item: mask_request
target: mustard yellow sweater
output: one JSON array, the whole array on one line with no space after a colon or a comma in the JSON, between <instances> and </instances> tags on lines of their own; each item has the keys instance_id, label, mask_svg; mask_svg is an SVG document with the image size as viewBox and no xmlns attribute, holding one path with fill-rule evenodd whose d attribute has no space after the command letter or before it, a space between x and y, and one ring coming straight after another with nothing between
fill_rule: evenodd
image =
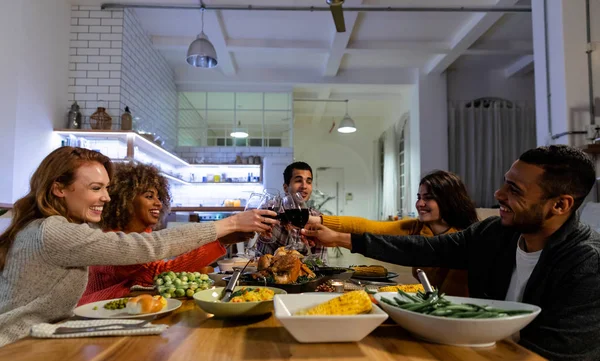
<instances>
[{"instance_id":1,"label":"mustard yellow sweater","mask_svg":"<svg viewBox=\"0 0 600 361\"><path fill-rule=\"evenodd\" d=\"M434 236L433 231L422 222L417 219L406 219L395 221L374 221L359 217L345 216L334 216L322 215L322 221L323 225L331 229L339 232L360 234L365 233L370 233L382 235L420 235L428 237ZM468 296L467 277L466 271L460 270L452 270L440 268L419 267L426 272L431 283L440 289L440 291L453 296ZM444 233L454 233L459 230L455 228L450 228ZM413 268L413 274L416 278L416 268Z\"/></svg>"},{"instance_id":2,"label":"mustard yellow sweater","mask_svg":"<svg viewBox=\"0 0 600 361\"><path fill-rule=\"evenodd\" d=\"M338 232L359 234L364 233L370 233L384 235L411 235L434 236L431 229L417 219L406 219L395 221L374 221L359 217L345 216L334 216L322 215L323 225ZM459 230L451 228L445 233L454 233Z\"/></svg>"}]
</instances>

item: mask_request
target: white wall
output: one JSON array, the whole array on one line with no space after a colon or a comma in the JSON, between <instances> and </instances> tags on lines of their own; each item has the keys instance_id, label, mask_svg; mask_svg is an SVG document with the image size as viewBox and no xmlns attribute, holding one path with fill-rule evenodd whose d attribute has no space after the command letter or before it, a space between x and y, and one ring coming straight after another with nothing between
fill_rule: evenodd
<instances>
[{"instance_id":1,"label":"white wall","mask_svg":"<svg viewBox=\"0 0 600 361\"><path fill-rule=\"evenodd\" d=\"M14 30L20 28L21 15L22 11L20 4L16 2L5 1L0 3L0 49L10 49L11 51L4 51L0 59L0 109L3 109L0 113L0 171L2 174L2 187L0 187L0 203L12 203L14 159L15 149L14 145L15 139L15 132L18 85L18 68L20 36L13 36Z\"/></svg>"},{"instance_id":2,"label":"white wall","mask_svg":"<svg viewBox=\"0 0 600 361\"><path fill-rule=\"evenodd\" d=\"M532 5L532 11L534 46L534 61L536 70L536 94L537 142L541 145L549 143L549 135L574 130L585 130L590 122L588 111L589 103L586 46L586 32L585 1L548 0L546 20L544 16L544 0L533 0ZM586 137L582 135L559 138L553 142L575 145L581 145L587 143ZM600 6L591 1L591 17L592 25L598 22L600 14ZM546 64L545 53L546 43L548 43L548 55L550 78L550 90L547 89ZM592 26L592 40L600 40L600 27ZM545 37L544 21L547 20L548 38ZM600 68L596 67L595 71L597 76ZM548 112L548 102L550 102L550 116ZM549 116L551 120L551 125L547 124ZM595 89L596 96L600 90Z\"/></svg>"},{"instance_id":3,"label":"white wall","mask_svg":"<svg viewBox=\"0 0 600 361\"><path fill-rule=\"evenodd\" d=\"M409 163L408 167L407 208L409 212L416 212L415 205L420 180L424 174L437 169L448 170L448 137L447 86L446 73L439 75L419 75L419 81L413 92L413 97L410 110L409 131L409 137L407 145Z\"/></svg>"},{"instance_id":4,"label":"white wall","mask_svg":"<svg viewBox=\"0 0 600 361\"><path fill-rule=\"evenodd\" d=\"M475 70L477 71L461 70L452 70L447 73L447 96L449 101L468 101L482 97L498 97L513 101L525 101L533 104L535 101L535 90L533 73L520 77L506 78L501 70L489 71Z\"/></svg>"},{"instance_id":5,"label":"white wall","mask_svg":"<svg viewBox=\"0 0 600 361\"><path fill-rule=\"evenodd\" d=\"M374 167L379 167L379 164L374 164L376 142L383 132L393 124L399 121L402 114L406 111L405 106L408 100L399 98L393 111L390 111L388 116L380 118L367 118L353 117L357 127L357 132L349 134L338 133L335 129L329 133L332 124L330 117L324 117L320 124L309 124L297 121L294 127L294 160L307 162L312 168L315 173L319 167L340 167L344 169L344 188L340 193L345 197L345 193L352 193L353 199L349 201L342 200L340 204L344 211L343 215L349 215L363 217L371 219L378 219L375 203L376 197L375 191L378 180L375 176ZM336 119L336 127L339 123L341 116ZM353 114L351 104L349 114Z\"/></svg>"},{"instance_id":6,"label":"white wall","mask_svg":"<svg viewBox=\"0 0 600 361\"><path fill-rule=\"evenodd\" d=\"M12 203L25 194L28 190L30 176L42 160L52 149L51 130L66 123L67 99L70 8L66 0L22 0L18 2L3 2L0 6L0 43L2 47L2 56L0 56L0 102L3 115L0 125L0 139L2 146L2 154L0 162L1 171L12 178L7 186L3 185L0 191L0 202Z\"/></svg>"}]
</instances>

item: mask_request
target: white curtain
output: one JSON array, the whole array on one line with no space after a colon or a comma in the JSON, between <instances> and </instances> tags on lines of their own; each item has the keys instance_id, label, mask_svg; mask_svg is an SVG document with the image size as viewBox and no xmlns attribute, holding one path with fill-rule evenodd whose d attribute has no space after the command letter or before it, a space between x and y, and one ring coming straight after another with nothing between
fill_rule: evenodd
<instances>
[{"instance_id":1,"label":"white curtain","mask_svg":"<svg viewBox=\"0 0 600 361\"><path fill-rule=\"evenodd\" d=\"M536 147L535 111L532 106L523 103L519 104L498 99L484 99L471 102L449 102L449 168L463 179L471 196L478 207L490 207L497 204L494 198L494 193L503 182L504 174L525 150Z\"/></svg>"},{"instance_id":2,"label":"white curtain","mask_svg":"<svg viewBox=\"0 0 600 361\"><path fill-rule=\"evenodd\" d=\"M383 135L384 139L384 155L383 178L382 201L382 210L384 217L397 214L399 205L398 202L399 182L398 147L397 136L395 126L391 126Z\"/></svg>"}]
</instances>

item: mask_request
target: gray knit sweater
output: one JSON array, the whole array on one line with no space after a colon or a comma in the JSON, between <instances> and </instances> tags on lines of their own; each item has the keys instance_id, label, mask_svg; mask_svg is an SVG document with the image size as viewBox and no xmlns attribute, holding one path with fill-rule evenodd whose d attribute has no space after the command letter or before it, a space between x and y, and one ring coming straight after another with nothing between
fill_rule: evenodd
<instances>
[{"instance_id":1,"label":"gray knit sweater","mask_svg":"<svg viewBox=\"0 0 600 361\"><path fill-rule=\"evenodd\" d=\"M217 236L214 223L197 223L145 234L114 232L104 232L84 224L69 223L63 216L54 216L32 222L18 234L9 251L4 269L0 275L0 346L13 342L28 335L32 325L41 322L54 322L72 316L72 311L86 288L88 271L86 266L97 265L122 265L139 264L179 255L216 240Z\"/></svg>"}]
</instances>

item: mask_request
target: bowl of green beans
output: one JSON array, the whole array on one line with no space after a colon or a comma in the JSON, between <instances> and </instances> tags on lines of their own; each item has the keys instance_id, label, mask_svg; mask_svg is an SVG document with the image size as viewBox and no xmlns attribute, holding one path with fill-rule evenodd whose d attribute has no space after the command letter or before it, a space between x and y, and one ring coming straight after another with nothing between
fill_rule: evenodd
<instances>
[{"instance_id":1,"label":"bowl of green beans","mask_svg":"<svg viewBox=\"0 0 600 361\"><path fill-rule=\"evenodd\" d=\"M486 347L493 346L495 342L511 336L525 327L541 312L541 308L537 306L523 303L483 299L448 296L435 293L427 295L421 292L417 293L400 292L381 292L374 295L380 307L398 324L419 338L436 343L469 347Z\"/></svg>"}]
</instances>

